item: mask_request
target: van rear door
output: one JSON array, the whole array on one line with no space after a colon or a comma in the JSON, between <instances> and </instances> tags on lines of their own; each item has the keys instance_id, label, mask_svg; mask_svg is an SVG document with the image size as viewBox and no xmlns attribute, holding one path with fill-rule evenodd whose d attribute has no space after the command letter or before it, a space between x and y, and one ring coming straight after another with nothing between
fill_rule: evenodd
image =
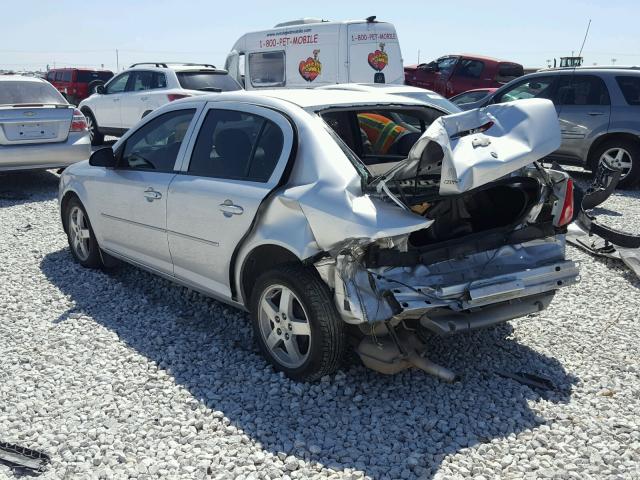
<instances>
[{"instance_id":1,"label":"van rear door","mask_svg":"<svg viewBox=\"0 0 640 480\"><path fill-rule=\"evenodd\" d=\"M349 46L349 82L360 83L387 83L404 84L404 72L399 43L395 29L392 24L383 22L367 22L365 23L353 23L348 25L348 35L347 42Z\"/></svg>"}]
</instances>

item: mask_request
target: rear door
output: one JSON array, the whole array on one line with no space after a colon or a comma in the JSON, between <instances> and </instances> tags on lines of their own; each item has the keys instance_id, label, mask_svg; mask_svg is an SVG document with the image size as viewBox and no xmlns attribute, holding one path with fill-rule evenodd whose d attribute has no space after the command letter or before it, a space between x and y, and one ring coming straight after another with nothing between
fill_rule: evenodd
<instances>
[{"instance_id":1,"label":"rear door","mask_svg":"<svg viewBox=\"0 0 640 480\"><path fill-rule=\"evenodd\" d=\"M168 187L175 174L176 162L182 159L186 142L182 142L192 131L192 124L197 112L197 108L184 108L170 111L150 120L128 137L117 153L119 160L117 169L104 169L103 176L97 176L87 191L91 198L90 204L99 209L99 226L102 247L162 273L171 274L173 269L167 243L166 220L167 195Z\"/></svg>"},{"instance_id":2,"label":"rear door","mask_svg":"<svg viewBox=\"0 0 640 480\"><path fill-rule=\"evenodd\" d=\"M211 293L230 297L229 272L234 251L250 228L259 206L281 178L292 148L294 136L290 123L278 112L258 106L228 102L216 102L210 104L201 117L198 135L193 135L186 156L182 174L176 176L169 188L167 212L167 223L169 246L174 265L174 275Z\"/></svg>"},{"instance_id":3,"label":"rear door","mask_svg":"<svg viewBox=\"0 0 640 480\"><path fill-rule=\"evenodd\" d=\"M140 121L144 113L155 108L150 106L154 81L154 72L143 70L131 71L131 79L128 87L128 91L123 94L120 102L122 127L128 129L132 127Z\"/></svg>"},{"instance_id":4,"label":"rear door","mask_svg":"<svg viewBox=\"0 0 640 480\"><path fill-rule=\"evenodd\" d=\"M400 47L394 26L388 23L380 22L368 22L366 23L353 23L348 25L347 42L349 46L348 60L349 68L349 77L348 82L363 83L391 83L404 84L404 71Z\"/></svg>"},{"instance_id":5,"label":"rear door","mask_svg":"<svg viewBox=\"0 0 640 480\"><path fill-rule=\"evenodd\" d=\"M609 125L611 108L610 99L607 88L602 79L594 75L571 74L559 76L553 100L559 117L562 136L562 145L556 153L564 156L582 158L586 139L593 138L607 132Z\"/></svg>"}]
</instances>

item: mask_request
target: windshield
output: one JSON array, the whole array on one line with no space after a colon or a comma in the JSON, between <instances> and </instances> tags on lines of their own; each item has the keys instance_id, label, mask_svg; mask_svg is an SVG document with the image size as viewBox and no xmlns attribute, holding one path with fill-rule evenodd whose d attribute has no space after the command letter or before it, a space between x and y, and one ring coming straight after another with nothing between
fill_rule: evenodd
<instances>
[{"instance_id":1,"label":"windshield","mask_svg":"<svg viewBox=\"0 0 640 480\"><path fill-rule=\"evenodd\" d=\"M372 176L379 176L395 166L399 162L407 158L409 152L425 130L435 119L443 115L441 111L428 107L351 107L331 109L320 112L320 116L356 158L365 165L370 175L367 175L366 182Z\"/></svg>"},{"instance_id":2,"label":"windshield","mask_svg":"<svg viewBox=\"0 0 640 480\"><path fill-rule=\"evenodd\" d=\"M67 104L67 102L61 94L49 83L34 81L21 81L2 81L0 84L0 105L33 104Z\"/></svg>"},{"instance_id":3,"label":"windshield","mask_svg":"<svg viewBox=\"0 0 640 480\"><path fill-rule=\"evenodd\" d=\"M405 92L391 93L394 95L402 96L418 100L442 109L449 113L457 113L462 111L459 107L447 99L437 94L428 92Z\"/></svg>"},{"instance_id":4,"label":"windshield","mask_svg":"<svg viewBox=\"0 0 640 480\"><path fill-rule=\"evenodd\" d=\"M233 91L242 89L239 83L235 80L226 72L204 71L199 71L195 72L177 72L177 77L182 88L190 90L217 91Z\"/></svg>"}]
</instances>

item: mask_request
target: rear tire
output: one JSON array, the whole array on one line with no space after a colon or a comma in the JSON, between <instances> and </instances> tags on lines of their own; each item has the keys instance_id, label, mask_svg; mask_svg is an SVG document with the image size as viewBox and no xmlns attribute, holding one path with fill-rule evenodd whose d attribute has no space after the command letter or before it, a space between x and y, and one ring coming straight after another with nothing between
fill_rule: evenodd
<instances>
[{"instance_id":1,"label":"rear tire","mask_svg":"<svg viewBox=\"0 0 640 480\"><path fill-rule=\"evenodd\" d=\"M600 163L605 162L614 168L619 168L623 170L623 174L617 186L624 189L630 188L637 184L640 179L640 146L638 143L624 139L614 139L606 141L593 152L593 164L594 174Z\"/></svg>"},{"instance_id":2,"label":"rear tire","mask_svg":"<svg viewBox=\"0 0 640 480\"><path fill-rule=\"evenodd\" d=\"M307 382L314 381L334 372L341 364L345 348L345 338L343 330L343 322L336 309L328 288L315 271L297 264L285 264L266 272L258 278L252 292L250 307L254 336L262 353L275 369L282 372L291 379Z\"/></svg>"},{"instance_id":3,"label":"rear tire","mask_svg":"<svg viewBox=\"0 0 640 480\"><path fill-rule=\"evenodd\" d=\"M64 212L68 241L72 256L82 266L88 268L101 268L103 264L100 254L100 250L86 211L78 198L71 198L67 204Z\"/></svg>"},{"instance_id":4,"label":"rear tire","mask_svg":"<svg viewBox=\"0 0 640 480\"><path fill-rule=\"evenodd\" d=\"M91 141L91 146L98 146L104 144L104 135L99 131L99 127L95 118L91 111L86 109L81 112L86 116L87 122L87 126L89 133Z\"/></svg>"}]
</instances>

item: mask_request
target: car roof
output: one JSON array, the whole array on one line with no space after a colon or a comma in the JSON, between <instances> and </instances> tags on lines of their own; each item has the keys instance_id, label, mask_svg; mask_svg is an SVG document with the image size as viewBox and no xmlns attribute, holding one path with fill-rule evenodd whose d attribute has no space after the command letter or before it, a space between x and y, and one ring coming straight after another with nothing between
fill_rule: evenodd
<instances>
[{"instance_id":1,"label":"car roof","mask_svg":"<svg viewBox=\"0 0 640 480\"><path fill-rule=\"evenodd\" d=\"M139 64L134 64L125 71L142 70L172 71L179 72L187 72L204 71L224 74L229 73L223 69L215 68L214 66L202 64L188 64L190 63L182 64L160 63L143 63Z\"/></svg>"},{"instance_id":2,"label":"car roof","mask_svg":"<svg viewBox=\"0 0 640 480\"><path fill-rule=\"evenodd\" d=\"M7 75L0 75L0 81L15 81L36 82L40 82L49 83L44 80L38 77L29 76L16 74L9 74Z\"/></svg>"},{"instance_id":3,"label":"car roof","mask_svg":"<svg viewBox=\"0 0 640 480\"><path fill-rule=\"evenodd\" d=\"M595 74L601 74L603 73L619 75L624 74L640 75L640 68L636 67L577 67L575 68L571 67L555 68L543 69L526 75L526 76L533 75L557 74L562 75L570 75L575 73L586 74L584 73Z\"/></svg>"},{"instance_id":4,"label":"car roof","mask_svg":"<svg viewBox=\"0 0 640 480\"><path fill-rule=\"evenodd\" d=\"M436 93L432 91L418 87L406 85L396 84L368 83L345 83L343 84L337 84L320 87L318 88L322 90L345 90L393 94L414 92L419 93Z\"/></svg>"},{"instance_id":5,"label":"car roof","mask_svg":"<svg viewBox=\"0 0 640 480\"><path fill-rule=\"evenodd\" d=\"M319 110L324 108L357 105L401 105L421 107L425 106L424 102L405 97L376 92L364 92L344 90L316 89L270 89L272 90L248 91L241 90L237 91L215 93L182 99L171 104L201 101L236 101L246 103L264 104L266 99L292 104L307 110Z\"/></svg>"}]
</instances>

